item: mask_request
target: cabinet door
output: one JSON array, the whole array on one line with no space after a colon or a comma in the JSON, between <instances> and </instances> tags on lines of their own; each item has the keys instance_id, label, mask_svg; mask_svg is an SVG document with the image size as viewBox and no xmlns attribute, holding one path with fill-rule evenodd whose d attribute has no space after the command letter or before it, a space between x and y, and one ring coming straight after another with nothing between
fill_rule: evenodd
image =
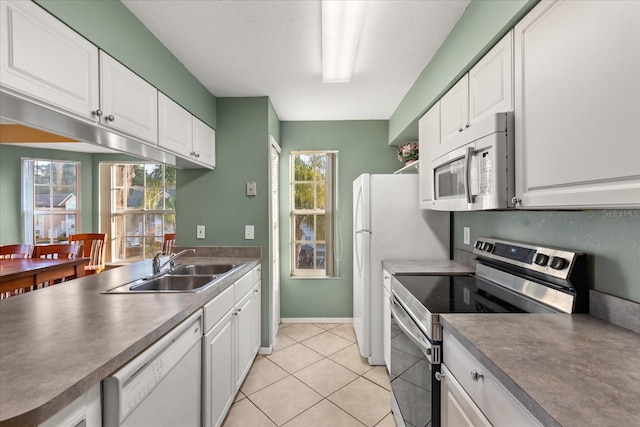
<instances>
[{"instance_id":1,"label":"cabinet door","mask_svg":"<svg viewBox=\"0 0 640 427\"><path fill-rule=\"evenodd\" d=\"M436 152L434 156L438 157L461 144L461 139L457 136L469 126L469 97L468 74L461 79L440 99L440 132L441 136L440 147Z\"/></svg>"},{"instance_id":2,"label":"cabinet door","mask_svg":"<svg viewBox=\"0 0 640 427\"><path fill-rule=\"evenodd\" d=\"M158 94L157 89L105 53L101 51L100 56L101 84L101 97L102 123L156 145L158 141Z\"/></svg>"},{"instance_id":3,"label":"cabinet door","mask_svg":"<svg viewBox=\"0 0 640 427\"><path fill-rule=\"evenodd\" d=\"M215 148L216 138L216 131L197 118L193 116L193 149L195 160L204 165L213 168L216 166Z\"/></svg>"},{"instance_id":4,"label":"cabinet door","mask_svg":"<svg viewBox=\"0 0 640 427\"><path fill-rule=\"evenodd\" d=\"M390 372L390 365L391 343L391 320L390 303L391 295L388 289L385 287L383 290L383 308L382 312L383 316L383 355L385 364L388 372ZM389 274L383 269L383 276Z\"/></svg>"},{"instance_id":5,"label":"cabinet door","mask_svg":"<svg viewBox=\"0 0 640 427\"><path fill-rule=\"evenodd\" d=\"M252 291L252 308L251 306L252 314L252 349L251 353L253 358L258 352L260 348L261 344L261 283L259 280L255 285Z\"/></svg>"},{"instance_id":6,"label":"cabinet door","mask_svg":"<svg viewBox=\"0 0 640 427\"><path fill-rule=\"evenodd\" d=\"M235 396L236 388L234 373L235 356L234 352L235 346L233 321L235 312L231 309L204 337L203 395L204 417L204 426L209 427L220 426Z\"/></svg>"},{"instance_id":7,"label":"cabinet door","mask_svg":"<svg viewBox=\"0 0 640 427\"><path fill-rule=\"evenodd\" d=\"M236 390L238 390L250 368L254 357L253 353L252 334L253 325L252 324L252 291L250 291L236 304L235 319L237 336L236 371Z\"/></svg>"},{"instance_id":8,"label":"cabinet door","mask_svg":"<svg viewBox=\"0 0 640 427\"><path fill-rule=\"evenodd\" d=\"M470 126L496 113L513 111L513 32L511 31L483 57L469 72L469 119Z\"/></svg>"},{"instance_id":9,"label":"cabinet door","mask_svg":"<svg viewBox=\"0 0 640 427\"><path fill-rule=\"evenodd\" d=\"M158 141L158 145L171 151L180 156L186 158L190 158L193 153L192 149L193 137L193 116L189 112L162 93L158 93L158 122L159 128Z\"/></svg>"},{"instance_id":10,"label":"cabinet door","mask_svg":"<svg viewBox=\"0 0 640 427\"><path fill-rule=\"evenodd\" d=\"M92 112L98 110L99 104L98 49L86 40L33 2L17 1L1 1L0 6L0 81L2 85L85 117L92 117Z\"/></svg>"},{"instance_id":11,"label":"cabinet door","mask_svg":"<svg viewBox=\"0 0 640 427\"><path fill-rule=\"evenodd\" d=\"M638 122L640 112L640 1L599 2L542 1L515 26L515 107L516 193L522 208L615 208L640 206L640 129Z\"/></svg>"},{"instance_id":12,"label":"cabinet door","mask_svg":"<svg viewBox=\"0 0 640 427\"><path fill-rule=\"evenodd\" d=\"M419 182L420 208L425 209L431 209L433 196L433 178L431 168L431 163L440 143L440 100L419 120L419 151L420 155Z\"/></svg>"},{"instance_id":13,"label":"cabinet door","mask_svg":"<svg viewBox=\"0 0 640 427\"><path fill-rule=\"evenodd\" d=\"M474 427L483 426L490 427L491 423L486 418L444 364L441 371L444 375L441 381L441 423L442 427Z\"/></svg>"}]
</instances>

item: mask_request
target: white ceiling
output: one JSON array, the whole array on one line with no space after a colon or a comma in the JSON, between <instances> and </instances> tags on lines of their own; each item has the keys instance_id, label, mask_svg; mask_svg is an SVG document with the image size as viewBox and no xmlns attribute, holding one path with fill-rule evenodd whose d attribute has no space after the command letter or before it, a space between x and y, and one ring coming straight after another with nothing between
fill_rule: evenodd
<instances>
[{"instance_id":1,"label":"white ceiling","mask_svg":"<svg viewBox=\"0 0 640 427\"><path fill-rule=\"evenodd\" d=\"M322 83L321 66L321 2L316 0L292 1L283 0L245 1L216 0L196 1L153 0L122 0L123 4L160 40L211 93L218 97L240 97L269 96L280 119L284 121L327 120L388 119L463 13L470 0L368 0L351 83Z\"/></svg>"}]
</instances>

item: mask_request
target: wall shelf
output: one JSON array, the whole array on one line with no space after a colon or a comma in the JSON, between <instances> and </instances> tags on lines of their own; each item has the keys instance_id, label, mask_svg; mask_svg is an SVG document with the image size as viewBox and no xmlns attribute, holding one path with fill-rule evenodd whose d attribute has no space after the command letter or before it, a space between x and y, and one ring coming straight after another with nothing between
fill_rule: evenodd
<instances>
[{"instance_id":1,"label":"wall shelf","mask_svg":"<svg viewBox=\"0 0 640 427\"><path fill-rule=\"evenodd\" d=\"M415 161L415 162L405 166L398 170L393 173L395 174L411 174L418 173L419 169L419 164L420 160Z\"/></svg>"}]
</instances>

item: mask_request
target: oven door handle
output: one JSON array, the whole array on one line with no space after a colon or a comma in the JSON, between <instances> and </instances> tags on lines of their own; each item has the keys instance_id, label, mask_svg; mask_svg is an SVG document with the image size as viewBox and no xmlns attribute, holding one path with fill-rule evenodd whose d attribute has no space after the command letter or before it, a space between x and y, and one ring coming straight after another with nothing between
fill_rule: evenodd
<instances>
[{"instance_id":1,"label":"oven door handle","mask_svg":"<svg viewBox=\"0 0 640 427\"><path fill-rule=\"evenodd\" d=\"M405 334L414 344L418 346L421 351L425 354L430 363L435 363L432 359L432 348L419 340L419 339L410 329L407 322L413 321L406 315L399 310L405 311L401 307L398 310L399 304L395 298L391 298L391 312L397 323L400 328Z\"/></svg>"}]
</instances>

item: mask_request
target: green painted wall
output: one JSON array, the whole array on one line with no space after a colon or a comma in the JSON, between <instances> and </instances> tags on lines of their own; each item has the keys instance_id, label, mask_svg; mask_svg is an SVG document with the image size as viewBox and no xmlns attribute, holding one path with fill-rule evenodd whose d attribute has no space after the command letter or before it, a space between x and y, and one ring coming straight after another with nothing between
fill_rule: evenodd
<instances>
[{"instance_id":1,"label":"green painted wall","mask_svg":"<svg viewBox=\"0 0 640 427\"><path fill-rule=\"evenodd\" d=\"M33 0L38 4L79 33L95 45L125 65L182 106L211 126L216 128L216 99L155 37L119 0Z\"/></svg>"},{"instance_id":2,"label":"green painted wall","mask_svg":"<svg viewBox=\"0 0 640 427\"><path fill-rule=\"evenodd\" d=\"M418 119L497 42L500 38L540 0L472 0L465 12L435 55L419 76L392 115L389 121L389 143L396 144L418 139Z\"/></svg>"},{"instance_id":3,"label":"green painted wall","mask_svg":"<svg viewBox=\"0 0 640 427\"><path fill-rule=\"evenodd\" d=\"M21 193L22 183L21 176L22 158L57 160L71 160L80 162L80 204L81 214L79 231L84 232L90 232L93 228L92 203L94 192L92 181L92 154L62 151L46 149L28 148L0 144L0 244L11 244L23 242L24 230L23 226Z\"/></svg>"},{"instance_id":4,"label":"green painted wall","mask_svg":"<svg viewBox=\"0 0 640 427\"><path fill-rule=\"evenodd\" d=\"M471 228L471 242L482 236L495 237L548 245L580 251L587 253L591 288L629 300L640 302L640 210L553 211L538 212L534 211L470 212L454 214L453 227L455 248L472 251L472 247L463 243L463 227L467 226Z\"/></svg>"},{"instance_id":5,"label":"green painted wall","mask_svg":"<svg viewBox=\"0 0 640 427\"><path fill-rule=\"evenodd\" d=\"M281 318L305 317L310 318L352 317L352 290L352 184L354 179L363 172L380 173L390 173L401 167L396 157L396 149L387 145L388 121L330 121L326 122L281 122L280 200L281 254ZM309 279L291 278L291 233L289 184L290 180L290 151L306 149L313 150L339 150L338 161L338 207L342 233L343 256L339 263L340 278L332 279Z\"/></svg>"},{"instance_id":6,"label":"green painted wall","mask_svg":"<svg viewBox=\"0 0 640 427\"><path fill-rule=\"evenodd\" d=\"M260 246L262 253L262 308L263 316L262 329L263 345L268 345L269 308L268 304L270 267L268 261L269 238L268 233L268 207L269 125L269 100L265 97L255 98L218 98L218 127L216 137L216 167L214 171L198 170L179 170L177 176L177 244L183 246ZM249 180L257 183L257 196L253 198L246 197L246 184ZM244 240L244 225L255 225L255 240ZM206 225L206 238L202 240L196 239L196 225ZM278 127L274 122L271 126Z\"/></svg>"}]
</instances>

